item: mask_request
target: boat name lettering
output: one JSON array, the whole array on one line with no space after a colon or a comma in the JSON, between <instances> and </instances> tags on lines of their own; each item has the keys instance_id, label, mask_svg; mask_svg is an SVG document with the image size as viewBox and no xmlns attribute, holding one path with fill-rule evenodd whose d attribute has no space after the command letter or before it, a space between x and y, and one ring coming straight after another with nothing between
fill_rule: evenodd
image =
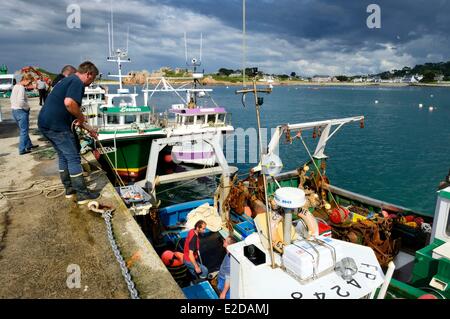
<instances>
[{"instance_id":1,"label":"boat name lettering","mask_svg":"<svg viewBox=\"0 0 450 319\"><path fill-rule=\"evenodd\" d=\"M325 299L326 294L325 293L321 293L315 292L314 295L314 297L315 295L317 299Z\"/></svg>"},{"instance_id":2,"label":"boat name lettering","mask_svg":"<svg viewBox=\"0 0 450 319\"><path fill-rule=\"evenodd\" d=\"M330 289L332 290L337 289L336 293L338 293L336 294L342 297L346 297L345 298L350 296L350 294L347 290L345 293L346 294L341 294L341 290L342 288L338 285L335 286Z\"/></svg>"},{"instance_id":3,"label":"boat name lettering","mask_svg":"<svg viewBox=\"0 0 450 319\"><path fill-rule=\"evenodd\" d=\"M133 108L125 107L121 107L120 110L121 113L126 112L141 112L141 108L137 107Z\"/></svg>"},{"instance_id":4,"label":"boat name lettering","mask_svg":"<svg viewBox=\"0 0 450 319\"><path fill-rule=\"evenodd\" d=\"M358 272L361 273L365 274L365 277L371 280L374 280L378 277L374 274L368 273L361 271Z\"/></svg>"},{"instance_id":5,"label":"boat name lettering","mask_svg":"<svg viewBox=\"0 0 450 319\"><path fill-rule=\"evenodd\" d=\"M360 289L362 288L359 284L355 279L350 279L352 280L347 281L347 285L348 284L352 285Z\"/></svg>"},{"instance_id":6,"label":"boat name lettering","mask_svg":"<svg viewBox=\"0 0 450 319\"><path fill-rule=\"evenodd\" d=\"M376 266L364 263L361 263L362 266L365 266L369 268L371 267L376 269L374 270L378 270L378 267Z\"/></svg>"},{"instance_id":7,"label":"boat name lettering","mask_svg":"<svg viewBox=\"0 0 450 319\"><path fill-rule=\"evenodd\" d=\"M295 299L302 299L303 295L301 292L293 292L291 295L292 298Z\"/></svg>"}]
</instances>

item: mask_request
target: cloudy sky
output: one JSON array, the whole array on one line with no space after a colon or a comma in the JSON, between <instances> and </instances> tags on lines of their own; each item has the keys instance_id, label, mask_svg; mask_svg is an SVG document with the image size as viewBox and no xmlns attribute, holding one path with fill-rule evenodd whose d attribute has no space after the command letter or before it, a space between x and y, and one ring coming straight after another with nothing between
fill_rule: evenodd
<instances>
[{"instance_id":1,"label":"cloudy sky","mask_svg":"<svg viewBox=\"0 0 450 319\"><path fill-rule=\"evenodd\" d=\"M428 62L450 61L450 0L247 0L247 51L248 66L256 66L267 73L295 73L308 76L319 74L368 74ZM185 67L185 58L183 33L187 31L188 37L189 56L198 55L200 33L203 33L203 68L208 72L213 72L222 67L237 69L242 67L242 0L114 0L115 47L126 47L126 28L130 28L129 49L132 63L124 66L125 71L146 69L153 70L162 66ZM89 59L98 65L104 74L114 70L114 66L106 62L108 51L107 24L110 20L111 0L1 0L0 21L1 64L6 63L11 70L16 70L26 65L37 65L56 73L64 64L79 64L81 60ZM366 22L368 17L367 6L374 3L381 7L381 29L368 29ZM81 11L79 28L68 28L67 21L72 12L67 10L70 5L78 5Z\"/></svg>"}]
</instances>

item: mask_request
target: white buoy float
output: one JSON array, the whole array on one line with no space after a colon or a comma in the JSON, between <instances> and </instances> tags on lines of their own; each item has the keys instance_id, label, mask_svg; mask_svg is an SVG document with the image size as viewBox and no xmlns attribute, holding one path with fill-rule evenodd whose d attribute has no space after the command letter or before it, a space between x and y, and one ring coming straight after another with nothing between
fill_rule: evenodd
<instances>
[{"instance_id":1,"label":"white buoy float","mask_svg":"<svg viewBox=\"0 0 450 319\"><path fill-rule=\"evenodd\" d=\"M433 105L432 107L431 105L429 108L429 111L433 111L434 109Z\"/></svg>"},{"instance_id":2,"label":"white buoy float","mask_svg":"<svg viewBox=\"0 0 450 319\"><path fill-rule=\"evenodd\" d=\"M423 104L421 102L419 105L419 108L423 108Z\"/></svg>"},{"instance_id":3,"label":"white buoy float","mask_svg":"<svg viewBox=\"0 0 450 319\"><path fill-rule=\"evenodd\" d=\"M375 104L378 104L380 102L377 100L375 100Z\"/></svg>"}]
</instances>

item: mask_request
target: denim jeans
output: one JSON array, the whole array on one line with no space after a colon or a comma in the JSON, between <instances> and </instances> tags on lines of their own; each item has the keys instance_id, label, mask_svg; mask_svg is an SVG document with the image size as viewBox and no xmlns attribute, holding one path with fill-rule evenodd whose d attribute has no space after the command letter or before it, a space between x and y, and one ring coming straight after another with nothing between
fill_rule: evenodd
<instances>
[{"instance_id":1,"label":"denim jeans","mask_svg":"<svg viewBox=\"0 0 450 319\"><path fill-rule=\"evenodd\" d=\"M197 263L199 266L201 270L201 273L199 274L196 273L194 265L189 261L184 260L184 263L188 269L194 277L199 277L202 279L206 279L209 271L208 271L207 267L199 263Z\"/></svg>"},{"instance_id":2,"label":"denim jeans","mask_svg":"<svg viewBox=\"0 0 450 319\"><path fill-rule=\"evenodd\" d=\"M29 111L26 111L22 109L12 109L12 113L13 117L17 124L20 130L19 149L19 153L23 153L28 149L32 147L32 143L29 136Z\"/></svg>"},{"instance_id":3,"label":"denim jeans","mask_svg":"<svg viewBox=\"0 0 450 319\"><path fill-rule=\"evenodd\" d=\"M44 128L40 128L41 133L50 141L52 145L55 149L58 155L59 163L59 170L61 171L68 170L71 176L78 175L82 173L80 153L79 152L79 144L77 139L74 134L70 131L65 131L61 132L50 130Z\"/></svg>"}]
</instances>

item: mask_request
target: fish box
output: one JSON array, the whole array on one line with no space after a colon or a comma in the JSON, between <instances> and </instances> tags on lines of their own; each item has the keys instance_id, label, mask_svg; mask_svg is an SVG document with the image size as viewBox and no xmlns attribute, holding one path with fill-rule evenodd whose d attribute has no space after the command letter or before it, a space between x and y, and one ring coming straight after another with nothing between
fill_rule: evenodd
<instances>
[{"instance_id":1,"label":"fish box","mask_svg":"<svg viewBox=\"0 0 450 319\"><path fill-rule=\"evenodd\" d=\"M289 245L284 248L283 257L282 255L283 264L287 271L295 277L301 280L306 280L312 278L314 271L314 266L319 260L316 271L316 275L318 276L329 269L334 269L334 264L331 250L323 246L313 242L307 242L304 240L298 240ZM338 262L342 256L341 246L335 239L324 237L319 238L335 249L336 255L336 262ZM310 246L314 246L315 250Z\"/></svg>"},{"instance_id":2,"label":"fish box","mask_svg":"<svg viewBox=\"0 0 450 319\"><path fill-rule=\"evenodd\" d=\"M193 201L169 206L159 210L159 214L162 224L166 227L171 227L183 225L185 224L188 214L194 209L206 203L209 203L209 205L214 205L214 199L207 199L205 200L201 200Z\"/></svg>"},{"instance_id":3,"label":"fish box","mask_svg":"<svg viewBox=\"0 0 450 319\"><path fill-rule=\"evenodd\" d=\"M214 290L211 285L208 281L203 281L201 283L186 287L182 289L183 292L187 299L218 299L217 293Z\"/></svg>"},{"instance_id":4,"label":"fish box","mask_svg":"<svg viewBox=\"0 0 450 319\"><path fill-rule=\"evenodd\" d=\"M243 238L245 238L257 230L253 222L245 221L237 224L236 223L235 229L241 234Z\"/></svg>"}]
</instances>

